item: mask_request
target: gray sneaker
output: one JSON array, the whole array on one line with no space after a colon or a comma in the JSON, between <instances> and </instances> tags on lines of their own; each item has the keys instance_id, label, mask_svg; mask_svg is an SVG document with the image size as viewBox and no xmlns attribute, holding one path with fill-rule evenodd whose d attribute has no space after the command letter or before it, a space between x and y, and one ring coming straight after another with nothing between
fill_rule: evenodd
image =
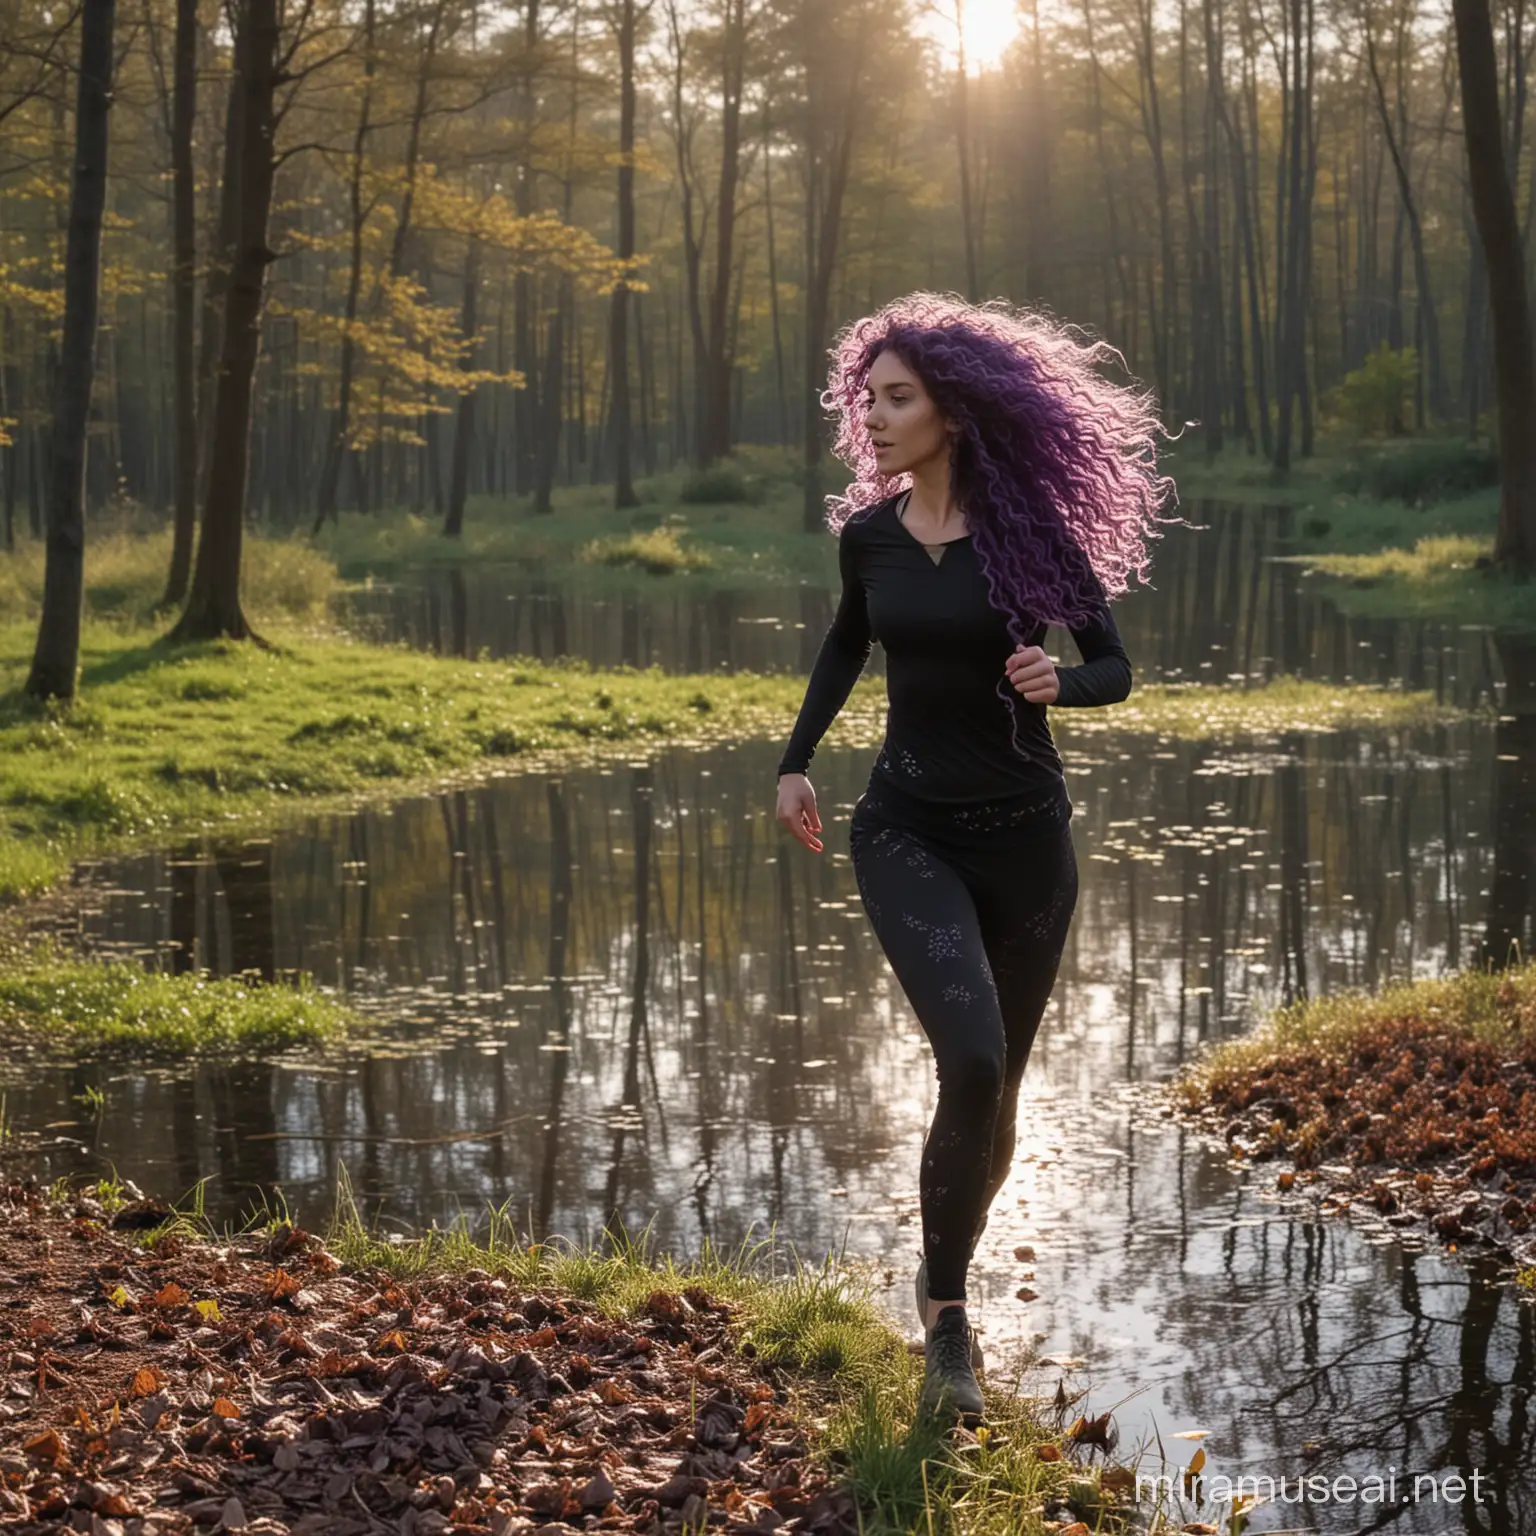
<instances>
[{"instance_id":1,"label":"gray sneaker","mask_svg":"<svg viewBox=\"0 0 1536 1536\"><path fill-rule=\"evenodd\" d=\"M920 1325L926 1329L928 1300L926 1256L920 1260L915 1279L915 1300ZM984 1372L985 1366L983 1351L978 1337L973 1328L971 1336L972 1340L971 1363L973 1371L979 1375ZM984 1214L971 1247L972 1256L987 1225L988 1216Z\"/></svg>"},{"instance_id":2,"label":"gray sneaker","mask_svg":"<svg viewBox=\"0 0 1536 1536\"><path fill-rule=\"evenodd\" d=\"M925 1349L925 1375L918 1405L919 1414L956 1415L968 1423L979 1421L984 1411L983 1399L971 1362L971 1352L974 1336L963 1306L958 1304L943 1308L934 1327L927 1331Z\"/></svg>"}]
</instances>

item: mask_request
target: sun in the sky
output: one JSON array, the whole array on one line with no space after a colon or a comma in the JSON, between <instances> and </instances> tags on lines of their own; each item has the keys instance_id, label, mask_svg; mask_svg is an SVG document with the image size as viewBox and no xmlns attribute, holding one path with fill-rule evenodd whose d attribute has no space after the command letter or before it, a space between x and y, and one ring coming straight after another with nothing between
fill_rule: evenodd
<instances>
[{"instance_id":1,"label":"sun in the sky","mask_svg":"<svg viewBox=\"0 0 1536 1536\"><path fill-rule=\"evenodd\" d=\"M1020 0L934 0L925 17L925 28L938 44L948 64L953 65L959 56L959 41L963 37L967 71L971 73L996 66L1020 29Z\"/></svg>"}]
</instances>

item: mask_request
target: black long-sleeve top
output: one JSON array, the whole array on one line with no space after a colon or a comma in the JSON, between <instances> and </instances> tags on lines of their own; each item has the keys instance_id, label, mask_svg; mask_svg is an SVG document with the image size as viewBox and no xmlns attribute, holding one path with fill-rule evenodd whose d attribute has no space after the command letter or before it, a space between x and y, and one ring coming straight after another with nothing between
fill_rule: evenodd
<instances>
[{"instance_id":1,"label":"black long-sleeve top","mask_svg":"<svg viewBox=\"0 0 1536 1536\"><path fill-rule=\"evenodd\" d=\"M840 602L818 653L793 731L777 772L806 772L817 746L864 669L874 639L886 649L888 706L886 737L872 770L909 794L941 803L972 803L1052 787L1064 774L1046 719L1046 705L1028 702L1008 681L1004 664L1016 648L1003 614L994 608L970 535L949 543L938 562L897 516L897 496L844 523L839 542ZM1086 707L1119 702L1131 691L1132 669L1106 602L1087 624L1069 627L1083 664L1057 667L1059 707ZM1049 626L1039 621L1025 643L1041 645Z\"/></svg>"}]
</instances>

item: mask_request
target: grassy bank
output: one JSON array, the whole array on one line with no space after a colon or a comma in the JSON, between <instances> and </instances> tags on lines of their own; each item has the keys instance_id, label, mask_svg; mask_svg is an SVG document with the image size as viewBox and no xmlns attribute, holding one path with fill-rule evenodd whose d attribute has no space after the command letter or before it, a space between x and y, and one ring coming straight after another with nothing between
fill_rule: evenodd
<instances>
[{"instance_id":1,"label":"grassy bank","mask_svg":"<svg viewBox=\"0 0 1536 1536\"><path fill-rule=\"evenodd\" d=\"M1293 557L1310 573L1329 579L1329 596L1343 612L1365 615L1485 624L1497 629L1520 633L1536 632L1536 581L1518 579L1489 568L1492 535L1470 534L1438 534L1419 537L1411 548L1392 545L1365 552L1300 555Z\"/></svg>"},{"instance_id":2,"label":"grassy bank","mask_svg":"<svg viewBox=\"0 0 1536 1536\"><path fill-rule=\"evenodd\" d=\"M1278 1175L1281 1189L1314 1185L1334 1207L1373 1212L1396 1225L1423 1220L1442 1241L1467 1250L1487 1249L1513 1259L1528 1283L1536 1260L1536 962L1499 972L1469 971L1438 979L1391 985L1376 994L1351 992L1302 1002L1277 1012L1251 1035L1220 1044L1169 1087L1174 1106L1204 1122L1243 1160L1288 1159L1292 1167Z\"/></svg>"},{"instance_id":3,"label":"grassy bank","mask_svg":"<svg viewBox=\"0 0 1536 1536\"><path fill-rule=\"evenodd\" d=\"M134 962L94 960L67 954L49 945L0 945L0 1044L12 1059L97 1057L179 1061L202 1056L270 1055L300 1047L319 1047L339 1043L361 1026L356 1013L303 977L287 983L150 973Z\"/></svg>"},{"instance_id":4,"label":"grassy bank","mask_svg":"<svg viewBox=\"0 0 1536 1536\"><path fill-rule=\"evenodd\" d=\"M1317 455L1278 478L1267 464L1230 448L1210 461L1188 448L1171 464L1185 502L1208 498L1292 507L1291 558L1326 586L1327 595L1344 612L1378 617L1476 623L1513 631L1536 631L1536 583L1489 569L1500 496L1490 448L1456 439L1431 439L1372 445L1324 444Z\"/></svg>"},{"instance_id":5,"label":"grassy bank","mask_svg":"<svg viewBox=\"0 0 1536 1536\"><path fill-rule=\"evenodd\" d=\"M85 634L81 697L72 707L40 707L19 693L31 656L31 628L0 629L0 809L8 835L0 843L0 898L42 890L80 856L215 828L228 832L327 806L390 798L498 771L587 760L665 743L700 745L727 739L786 738L804 695L799 675L666 675L658 669L598 671L580 662L472 661L271 628L277 651L224 643L172 649L156 638L97 626ZM1142 687L1122 706L1052 715L1065 741L1075 732L1108 728L1186 737L1416 725L1454 717L1423 694L1287 682L1251 689ZM858 686L827 739L874 745L884 729L884 680L866 677Z\"/></svg>"},{"instance_id":6,"label":"grassy bank","mask_svg":"<svg viewBox=\"0 0 1536 1536\"><path fill-rule=\"evenodd\" d=\"M921 1367L874 1305L858 1273L832 1262L811 1268L759 1244L681 1264L620 1236L594 1247L520 1243L504 1212L492 1212L488 1236L476 1241L462 1225L406 1242L385 1242L364 1227L342 1181L334 1221L322 1237L264 1213L238 1232L213 1230L195 1202L179 1212L110 1180L79 1189L1 1189L0 1265L9 1281L30 1273L21 1313L0 1323L0 1341L39 1352L66 1392L36 1392L11 1426L28 1453L29 1472L9 1482L41 1519L67 1511L77 1486L134 1510L169 1505L195 1520L243 1524L247 1502L307 1533L364 1510L393 1529L407 1508L450 1516L399 1528L528 1531L553 1517L601 1514L605 1529L644 1532L665 1528L763 1530L795 1520L806 1530L894 1533L980 1531L1006 1536L1116 1529L1135 1474L1123 1465L1084 1465L1100 1424L1042 1412L1006 1372L987 1387L989 1425L976 1435L913 1419ZM44 1326L48 1286L98 1298L94 1324L81 1335ZM97 1417L121 1425L111 1448L138 1447L106 1470L107 1442L93 1442ZM37 1243L51 1239L57 1255L42 1280L30 1268ZM1152 1529L1175 1530L1193 1513L1183 1509ZM200 1390L193 1374L207 1361L214 1372ZM193 1456L198 1477L171 1476ZM154 1455L170 1437L178 1457Z\"/></svg>"},{"instance_id":7,"label":"grassy bank","mask_svg":"<svg viewBox=\"0 0 1536 1536\"><path fill-rule=\"evenodd\" d=\"M84 636L81 697L72 707L39 707L19 694L31 653L31 630L0 631L0 801L9 835L0 845L0 895L20 895L48 884L77 856L215 826L227 831L322 807L397 796L479 774L555 761L569 763L666 741L688 743L787 733L804 680L746 675L667 676L658 670L598 672L582 663L476 662L271 628L276 652L228 643L172 649L156 638L95 627ZM858 728L861 707L855 704L843 729ZM861 712L873 713L873 693L866 689Z\"/></svg>"},{"instance_id":8,"label":"grassy bank","mask_svg":"<svg viewBox=\"0 0 1536 1536\"><path fill-rule=\"evenodd\" d=\"M803 533L801 479L793 452L746 446L716 468L702 473L679 469L640 480L636 486L640 507L615 510L611 484L557 488L549 516L534 512L531 498L470 497L462 536L444 539L439 521L396 510L375 514L346 513L322 531L316 546L333 561L343 578L390 577L425 567L503 563L558 577L580 572L589 579L608 578L615 587L645 576L663 575L676 584L734 587L836 578L836 544L825 530ZM828 473L827 488L840 484L836 470Z\"/></svg>"},{"instance_id":9,"label":"grassy bank","mask_svg":"<svg viewBox=\"0 0 1536 1536\"><path fill-rule=\"evenodd\" d=\"M92 529L86 547L84 608L88 619L127 628L144 626L155 620L170 565L172 538L168 528L144 529L124 526L110 533ZM242 565L242 600L255 620L310 620L323 616L340 585L334 564L326 555L296 540L247 534ZM44 543L24 538L13 552L0 552L0 624L36 619L41 609L45 555Z\"/></svg>"}]
</instances>

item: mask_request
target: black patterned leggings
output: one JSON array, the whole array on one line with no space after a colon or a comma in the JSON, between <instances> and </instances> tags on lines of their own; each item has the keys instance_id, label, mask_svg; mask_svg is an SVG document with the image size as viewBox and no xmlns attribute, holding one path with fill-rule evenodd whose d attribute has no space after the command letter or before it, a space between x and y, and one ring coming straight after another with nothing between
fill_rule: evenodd
<instances>
[{"instance_id":1,"label":"black patterned leggings","mask_svg":"<svg viewBox=\"0 0 1536 1536\"><path fill-rule=\"evenodd\" d=\"M861 896L878 939L933 1049L939 1082L938 1104L923 1150L919 1187L929 1294L936 1299L963 1300L973 1237L1012 1166L1019 1085L1057 973L1077 897L1078 875L1070 828L1072 809L1064 784L1048 794L965 807L920 802L872 778L849 822L849 849Z\"/></svg>"}]
</instances>

